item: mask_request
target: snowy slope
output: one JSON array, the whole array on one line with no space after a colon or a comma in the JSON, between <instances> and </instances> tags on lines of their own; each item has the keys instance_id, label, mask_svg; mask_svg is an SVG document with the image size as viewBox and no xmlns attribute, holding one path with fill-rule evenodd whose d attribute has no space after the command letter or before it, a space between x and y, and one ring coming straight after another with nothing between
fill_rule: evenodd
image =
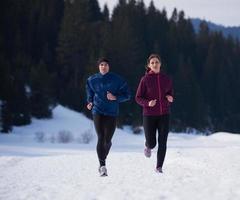
<instances>
[{"instance_id":1,"label":"snowy slope","mask_svg":"<svg viewBox=\"0 0 240 200\"><path fill-rule=\"evenodd\" d=\"M117 129L113 141L113 147L107 161L109 177L99 177L97 172L98 164L95 150L96 140L92 122L80 114L59 106L54 111L52 120L34 120L31 125L23 127L14 127L13 133L9 135L0 134L0 200L76 200L106 200L143 199L152 200L160 199L180 200L197 199L236 200L240 199L240 136L226 133L219 133L209 136L202 136L182 134L169 134L168 149L163 174L156 174L154 171L156 155L156 148L151 159L144 158L143 153L144 135L134 135L125 130ZM72 140L68 143L59 143L57 139L53 142L49 139L56 136L62 129L72 134ZM94 136L89 144L84 144L79 139L86 131ZM45 141L40 143L35 140L35 132L43 132L45 136Z\"/></svg>"}]
</instances>

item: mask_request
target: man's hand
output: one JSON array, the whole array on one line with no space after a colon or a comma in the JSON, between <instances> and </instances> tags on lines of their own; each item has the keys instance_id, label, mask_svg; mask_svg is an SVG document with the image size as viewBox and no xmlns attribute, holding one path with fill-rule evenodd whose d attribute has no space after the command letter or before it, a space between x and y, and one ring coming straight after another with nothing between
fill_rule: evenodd
<instances>
[{"instance_id":1,"label":"man's hand","mask_svg":"<svg viewBox=\"0 0 240 200\"><path fill-rule=\"evenodd\" d=\"M111 93L108 91L107 92L107 99L112 101L117 99L116 96L115 96Z\"/></svg>"},{"instance_id":2,"label":"man's hand","mask_svg":"<svg viewBox=\"0 0 240 200\"><path fill-rule=\"evenodd\" d=\"M91 110L93 106L93 102L92 104L91 102L87 104L87 109L90 110Z\"/></svg>"}]
</instances>

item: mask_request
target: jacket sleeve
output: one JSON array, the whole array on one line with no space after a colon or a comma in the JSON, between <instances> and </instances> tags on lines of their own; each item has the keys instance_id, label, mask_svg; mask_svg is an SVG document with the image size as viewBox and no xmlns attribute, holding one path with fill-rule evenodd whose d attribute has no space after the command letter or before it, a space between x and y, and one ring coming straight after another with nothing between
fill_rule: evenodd
<instances>
[{"instance_id":1,"label":"jacket sleeve","mask_svg":"<svg viewBox=\"0 0 240 200\"><path fill-rule=\"evenodd\" d=\"M174 94L173 89L173 84L171 79L169 79L169 83L168 92L167 90L166 95L169 95L173 97Z\"/></svg>"},{"instance_id":2,"label":"jacket sleeve","mask_svg":"<svg viewBox=\"0 0 240 200\"><path fill-rule=\"evenodd\" d=\"M87 97L87 101L88 103L93 102L94 92L91 87L91 82L90 84L89 78L86 83L86 89Z\"/></svg>"},{"instance_id":3,"label":"jacket sleeve","mask_svg":"<svg viewBox=\"0 0 240 200\"><path fill-rule=\"evenodd\" d=\"M139 84L136 94L135 99L138 104L144 107L148 107L148 103L149 101L145 98L146 90L146 86L144 80L144 78L142 78Z\"/></svg>"},{"instance_id":4,"label":"jacket sleeve","mask_svg":"<svg viewBox=\"0 0 240 200\"><path fill-rule=\"evenodd\" d=\"M124 81L121 81L121 84L118 91L117 96L116 94L117 100L119 103L127 101L131 99L131 95L130 90L126 81L122 80Z\"/></svg>"}]
</instances>

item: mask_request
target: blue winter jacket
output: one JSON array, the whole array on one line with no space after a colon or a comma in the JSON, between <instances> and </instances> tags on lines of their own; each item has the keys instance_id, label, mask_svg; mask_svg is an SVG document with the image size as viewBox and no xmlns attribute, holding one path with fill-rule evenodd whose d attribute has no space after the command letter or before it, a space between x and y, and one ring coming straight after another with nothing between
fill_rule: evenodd
<instances>
[{"instance_id":1,"label":"blue winter jacket","mask_svg":"<svg viewBox=\"0 0 240 200\"><path fill-rule=\"evenodd\" d=\"M88 103L92 102L93 103L92 114L101 114L111 116L117 116L119 113L119 103L129 100L131 97L128 85L127 84L120 76L114 73L110 72L107 73L103 75L100 73L95 74L91 76L87 79L86 87L87 95L87 101ZM109 92L113 94L117 99L112 101L107 99L107 92Z\"/></svg>"}]
</instances>

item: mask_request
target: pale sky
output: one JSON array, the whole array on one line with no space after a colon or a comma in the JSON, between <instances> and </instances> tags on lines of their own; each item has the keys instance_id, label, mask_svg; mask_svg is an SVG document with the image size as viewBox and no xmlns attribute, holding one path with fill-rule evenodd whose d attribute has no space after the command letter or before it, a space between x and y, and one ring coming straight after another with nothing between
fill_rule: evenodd
<instances>
[{"instance_id":1,"label":"pale sky","mask_svg":"<svg viewBox=\"0 0 240 200\"><path fill-rule=\"evenodd\" d=\"M186 17L205 19L205 20L210 21L214 23L219 24L226 26L240 26L240 0L154 0L155 5L158 9L162 9L164 7L166 8L168 15L169 16L172 12L175 6L178 10L183 10L185 13ZM110 10L112 10L115 4L116 5L118 1L119 0L98 0L100 4L101 8L106 2ZM150 0L144 0L146 6L150 5L149 4Z\"/></svg>"}]
</instances>

